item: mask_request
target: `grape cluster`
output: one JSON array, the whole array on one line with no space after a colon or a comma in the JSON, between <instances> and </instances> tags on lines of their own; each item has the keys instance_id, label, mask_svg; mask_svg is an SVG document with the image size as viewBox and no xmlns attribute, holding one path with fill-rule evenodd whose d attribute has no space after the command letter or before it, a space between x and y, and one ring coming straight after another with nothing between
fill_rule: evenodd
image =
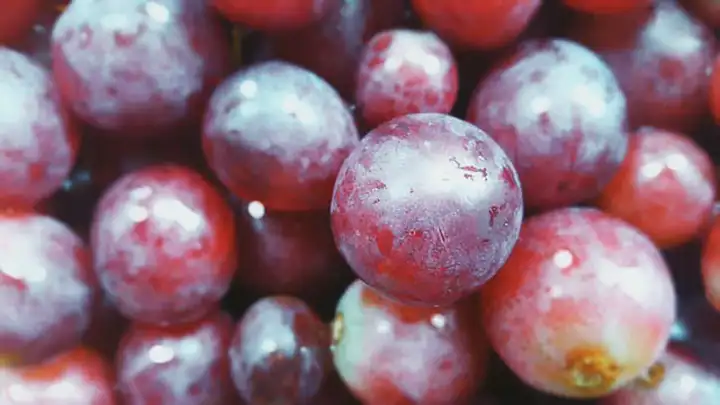
<instances>
[{"instance_id":1,"label":"grape cluster","mask_svg":"<svg viewBox=\"0 0 720 405\"><path fill-rule=\"evenodd\" d=\"M0 315L0 405L718 405L720 401L720 73L720 2L705 0L4 0L0 17Z\"/></svg>"}]
</instances>

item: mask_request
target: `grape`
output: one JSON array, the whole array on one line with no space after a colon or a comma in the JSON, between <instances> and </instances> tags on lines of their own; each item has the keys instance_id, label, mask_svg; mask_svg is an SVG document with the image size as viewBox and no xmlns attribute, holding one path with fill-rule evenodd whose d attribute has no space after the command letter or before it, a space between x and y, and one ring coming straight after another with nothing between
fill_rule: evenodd
<instances>
[{"instance_id":1,"label":"grape","mask_svg":"<svg viewBox=\"0 0 720 405\"><path fill-rule=\"evenodd\" d=\"M600 405L715 405L720 397L720 376L705 369L695 360L679 350L671 350L660 359L658 365L654 367L655 373L659 374L657 386L638 383L623 389L615 394L602 400Z\"/></svg>"},{"instance_id":2,"label":"grape","mask_svg":"<svg viewBox=\"0 0 720 405\"><path fill-rule=\"evenodd\" d=\"M90 124L125 137L165 134L181 125L199 120L205 102L214 87L226 74L229 68L229 47L220 26L208 10L204 1L190 0L73 0L57 21L52 34L52 51L54 76L63 99L72 111Z\"/></svg>"},{"instance_id":3,"label":"grape","mask_svg":"<svg viewBox=\"0 0 720 405\"><path fill-rule=\"evenodd\" d=\"M714 61L713 71L709 88L710 100L710 106L711 112L717 123L720 123L720 55Z\"/></svg>"},{"instance_id":4,"label":"grape","mask_svg":"<svg viewBox=\"0 0 720 405\"><path fill-rule=\"evenodd\" d=\"M474 0L412 0L413 7L425 24L434 30L443 38L460 47L485 50L496 49L509 44L519 36L539 9L541 4L541 0L514 0L496 1Z\"/></svg>"},{"instance_id":5,"label":"grape","mask_svg":"<svg viewBox=\"0 0 720 405\"><path fill-rule=\"evenodd\" d=\"M352 117L339 96L327 83L307 70L282 62L275 61L255 65L232 76L217 89L210 101L204 122L203 145L208 161L220 180L237 196L248 201L259 201L270 209L285 210L302 210L325 209L329 206L334 180L343 161L356 146L359 138Z\"/></svg>"},{"instance_id":6,"label":"grape","mask_svg":"<svg viewBox=\"0 0 720 405\"><path fill-rule=\"evenodd\" d=\"M96 291L96 285L90 266L89 255L80 239L61 223L49 217L37 214L16 212L0 214L0 245L2 249L0 256L0 361L4 356L14 362L34 363L72 347L79 342L90 321L91 309Z\"/></svg>"},{"instance_id":7,"label":"grape","mask_svg":"<svg viewBox=\"0 0 720 405\"><path fill-rule=\"evenodd\" d=\"M224 15L231 20L259 30L283 30L302 27L317 21L330 11L339 6L340 0L268 0L261 2L246 0L211 0L212 4Z\"/></svg>"},{"instance_id":8,"label":"grape","mask_svg":"<svg viewBox=\"0 0 720 405\"><path fill-rule=\"evenodd\" d=\"M649 9L656 0L564 0L564 3L569 6L580 11L595 14L610 14L634 12L638 10Z\"/></svg>"},{"instance_id":9,"label":"grape","mask_svg":"<svg viewBox=\"0 0 720 405\"><path fill-rule=\"evenodd\" d=\"M67 1L63 0L46 0L38 2L42 5L37 9L38 13L34 24L21 41L13 46L31 59L35 61L47 69L51 69L50 42L50 37L53 26ZM32 4L36 0L24 1L28 4Z\"/></svg>"},{"instance_id":10,"label":"grape","mask_svg":"<svg viewBox=\"0 0 720 405\"><path fill-rule=\"evenodd\" d=\"M124 176L109 188L98 204L91 227L91 239L95 268L102 286L124 316L143 322L157 324L189 322L201 318L227 291L235 270L236 258L236 242L232 212L219 194L196 173L180 166L165 165L147 167Z\"/></svg>"},{"instance_id":11,"label":"grape","mask_svg":"<svg viewBox=\"0 0 720 405\"><path fill-rule=\"evenodd\" d=\"M656 361L665 348L675 316L676 299L670 274L658 250L647 237L626 223L590 208L566 208L531 217L524 223L519 240L505 266L481 291L484 324L491 344L503 360L524 382L537 389L561 396L584 398L600 397L617 389L638 377Z\"/></svg>"},{"instance_id":12,"label":"grape","mask_svg":"<svg viewBox=\"0 0 720 405\"><path fill-rule=\"evenodd\" d=\"M659 129L646 127L638 130L630 139L629 152L620 170L604 190L598 202L598 206L608 213L632 224L649 236L660 247L666 248L679 245L690 241L699 234L711 217L716 190L714 170L710 157L698 146L683 135Z\"/></svg>"},{"instance_id":13,"label":"grape","mask_svg":"<svg viewBox=\"0 0 720 405\"><path fill-rule=\"evenodd\" d=\"M330 83L347 100L353 100L358 67L364 45L378 32L400 26L404 20L404 0L341 0L340 5L333 10L320 22L302 29L274 35L270 37L270 53L274 56L293 63L312 71Z\"/></svg>"},{"instance_id":14,"label":"grape","mask_svg":"<svg viewBox=\"0 0 720 405\"><path fill-rule=\"evenodd\" d=\"M706 239L702 252L701 264L701 268L705 291L708 301L720 312L720 220L715 220Z\"/></svg>"},{"instance_id":15,"label":"grape","mask_svg":"<svg viewBox=\"0 0 720 405\"><path fill-rule=\"evenodd\" d=\"M132 325L128 332L124 335L117 353L117 385L124 405L230 405L235 394L230 377L229 362L226 355L232 334L232 320L227 314L216 312L195 323L165 328L136 324Z\"/></svg>"},{"instance_id":16,"label":"grape","mask_svg":"<svg viewBox=\"0 0 720 405\"><path fill-rule=\"evenodd\" d=\"M422 113L427 112L450 113L456 98L458 89L457 69L451 51L438 37L431 33L398 29L378 33L367 45L360 60L356 94L356 100L366 124L373 127L391 119L411 113Z\"/></svg>"},{"instance_id":17,"label":"grape","mask_svg":"<svg viewBox=\"0 0 720 405\"><path fill-rule=\"evenodd\" d=\"M42 364L20 369L0 368L0 404L9 405L117 405L114 395L114 383L111 368L100 356L89 350L82 348L76 348L50 359Z\"/></svg>"},{"instance_id":18,"label":"grape","mask_svg":"<svg viewBox=\"0 0 720 405\"><path fill-rule=\"evenodd\" d=\"M627 144L625 99L612 73L600 59L586 48L564 39L528 41L524 43L478 84L467 113L467 119L488 133L508 153L519 173L526 207L547 210L581 202L597 195L619 167L625 155Z\"/></svg>"},{"instance_id":19,"label":"grape","mask_svg":"<svg viewBox=\"0 0 720 405\"><path fill-rule=\"evenodd\" d=\"M262 299L251 306L236 327L229 351L233 380L236 388L247 403L257 405L286 404L313 404L315 396L319 393L331 366L329 349L330 339L327 328L305 303L295 298L287 296L275 296Z\"/></svg>"},{"instance_id":20,"label":"grape","mask_svg":"<svg viewBox=\"0 0 720 405\"><path fill-rule=\"evenodd\" d=\"M474 300L467 300L442 309L408 306L386 298L360 281L356 281L348 289L339 302L333 327L334 333L333 354L335 365L340 375L355 395L367 405L384 404L458 404L471 395L482 381L485 372L486 348L485 341L474 310Z\"/></svg>"},{"instance_id":21,"label":"grape","mask_svg":"<svg viewBox=\"0 0 720 405\"><path fill-rule=\"evenodd\" d=\"M330 225L329 213L325 211L293 212L268 212L263 205L257 202L240 204L236 218L238 238L239 264L236 279L240 286L250 289L254 293L263 295L286 294L313 301L344 288L351 276L334 243Z\"/></svg>"},{"instance_id":22,"label":"grape","mask_svg":"<svg viewBox=\"0 0 720 405\"><path fill-rule=\"evenodd\" d=\"M30 31L35 20L41 12L42 0L4 0L2 6L3 13L0 16L0 44L5 44L17 42L19 40Z\"/></svg>"},{"instance_id":23,"label":"grape","mask_svg":"<svg viewBox=\"0 0 720 405\"><path fill-rule=\"evenodd\" d=\"M344 163L336 183L331 209L331 222L337 246L351 267L365 282L404 302L425 305L449 305L474 292L502 266L516 241L522 217L522 195L513 165L499 146L481 130L461 120L442 114L414 114L395 119L378 127L364 138L361 144Z\"/></svg>"},{"instance_id":24,"label":"grape","mask_svg":"<svg viewBox=\"0 0 720 405\"><path fill-rule=\"evenodd\" d=\"M74 125L61 108L55 86L47 72L40 66L21 53L0 46L0 94L3 94L4 102L0 103L0 172L2 183L0 190L0 207L15 206L32 206L58 189L70 172L75 161L80 139Z\"/></svg>"},{"instance_id":25,"label":"grape","mask_svg":"<svg viewBox=\"0 0 720 405\"><path fill-rule=\"evenodd\" d=\"M720 28L720 3L715 0L682 0L679 2L697 18L703 21L707 25L712 28Z\"/></svg>"},{"instance_id":26,"label":"grape","mask_svg":"<svg viewBox=\"0 0 720 405\"><path fill-rule=\"evenodd\" d=\"M568 29L570 37L582 43L597 52L610 65L627 98L629 123L633 129L643 126L650 126L683 132L689 132L696 128L708 110L708 90L714 55L715 40L711 32L698 21L691 17L673 1L660 1L652 10L621 16L608 16L576 17Z\"/></svg>"}]
</instances>

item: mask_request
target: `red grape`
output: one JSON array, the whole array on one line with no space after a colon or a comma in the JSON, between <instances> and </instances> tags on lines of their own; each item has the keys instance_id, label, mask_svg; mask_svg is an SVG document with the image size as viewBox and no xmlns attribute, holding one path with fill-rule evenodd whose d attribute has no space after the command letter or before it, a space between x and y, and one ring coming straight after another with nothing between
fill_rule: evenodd
<instances>
[{"instance_id":1,"label":"red grape","mask_svg":"<svg viewBox=\"0 0 720 405\"><path fill-rule=\"evenodd\" d=\"M42 0L4 0L2 6L2 12L0 15L0 44L6 44L16 42L21 39L30 31L35 20L41 13Z\"/></svg>"},{"instance_id":2,"label":"red grape","mask_svg":"<svg viewBox=\"0 0 720 405\"><path fill-rule=\"evenodd\" d=\"M0 107L0 174L3 183L0 189L0 206L26 205L31 206L48 196L61 186L64 179L68 176L75 161L80 139L75 127L63 111L54 85L48 73L40 66L21 53L0 46L0 93L4 97Z\"/></svg>"},{"instance_id":3,"label":"red grape","mask_svg":"<svg viewBox=\"0 0 720 405\"><path fill-rule=\"evenodd\" d=\"M233 213L219 194L196 173L180 166L166 165L148 167L124 176L109 188L98 204L91 228L91 241L96 272L103 287L123 315L142 322L164 324L193 321L203 316L227 291L235 270L236 258L236 246Z\"/></svg>"},{"instance_id":4,"label":"red grape","mask_svg":"<svg viewBox=\"0 0 720 405\"><path fill-rule=\"evenodd\" d=\"M238 223L237 227L239 263L236 279L241 286L249 289L254 293L263 295L284 294L296 296L308 300L314 300L344 287L350 275L342 258L336 248L330 226L329 212L325 211L293 212L276 212L266 211L263 205L257 202L240 205L236 218Z\"/></svg>"},{"instance_id":5,"label":"red grape","mask_svg":"<svg viewBox=\"0 0 720 405\"><path fill-rule=\"evenodd\" d=\"M707 370L696 361L683 353L675 350L671 350L660 359L658 365L654 367L660 381L657 386L648 386L648 384L637 383L623 389L615 394L600 401L600 405L716 405L720 395L720 376Z\"/></svg>"},{"instance_id":6,"label":"red grape","mask_svg":"<svg viewBox=\"0 0 720 405\"><path fill-rule=\"evenodd\" d=\"M674 320L676 299L670 273L660 253L648 238L629 225L594 209L569 208L549 212L528 219L523 226L519 240L505 266L482 290L483 318L490 342L503 360L521 379L534 388L561 396L584 398L604 396L637 377L653 364L665 349Z\"/></svg>"},{"instance_id":7,"label":"red grape","mask_svg":"<svg viewBox=\"0 0 720 405\"><path fill-rule=\"evenodd\" d=\"M720 28L720 3L716 0L680 0L680 3L687 9L697 18L703 21L707 25L712 28Z\"/></svg>"},{"instance_id":8,"label":"red grape","mask_svg":"<svg viewBox=\"0 0 720 405\"><path fill-rule=\"evenodd\" d=\"M714 55L715 40L713 35L703 24L691 17L673 1L660 1L653 9L619 16L576 16L569 30L570 37L593 49L610 65L627 98L629 123L633 129L642 126L650 126L684 132L688 132L696 128L708 110L708 90Z\"/></svg>"},{"instance_id":9,"label":"red grape","mask_svg":"<svg viewBox=\"0 0 720 405\"><path fill-rule=\"evenodd\" d=\"M235 394L230 377L229 364L227 352L232 334L232 320L227 314L217 312L196 323L164 328L137 324L132 325L121 341L116 360L118 389L125 405L231 405Z\"/></svg>"},{"instance_id":10,"label":"red grape","mask_svg":"<svg viewBox=\"0 0 720 405\"><path fill-rule=\"evenodd\" d=\"M710 106L711 112L714 118L716 123L720 123L720 55L715 59L714 63L709 90L710 98Z\"/></svg>"},{"instance_id":11,"label":"red grape","mask_svg":"<svg viewBox=\"0 0 720 405\"><path fill-rule=\"evenodd\" d=\"M4 405L112 405L117 404L114 393L114 384L111 367L100 356L89 350L82 348L77 348L59 355L41 364L20 369L6 368L0 368L0 402Z\"/></svg>"},{"instance_id":12,"label":"red grape","mask_svg":"<svg viewBox=\"0 0 720 405\"><path fill-rule=\"evenodd\" d=\"M451 43L464 48L486 49L496 49L509 44L519 36L539 9L541 4L541 0L504 0L500 1L474 0L412 0L413 7L425 24Z\"/></svg>"},{"instance_id":13,"label":"red grape","mask_svg":"<svg viewBox=\"0 0 720 405\"><path fill-rule=\"evenodd\" d=\"M91 309L96 291L96 285L90 266L89 256L81 240L64 225L50 217L31 213L5 213L0 216L0 245L2 249L0 256L0 358L5 357L22 362L36 362L76 345L80 340L90 321Z\"/></svg>"},{"instance_id":14,"label":"red grape","mask_svg":"<svg viewBox=\"0 0 720 405\"><path fill-rule=\"evenodd\" d=\"M508 153L519 173L527 208L552 209L580 202L597 195L619 167L626 152L627 140L625 99L611 71L599 58L586 48L565 40L528 41L482 80L476 89L467 114L468 120L487 132Z\"/></svg>"},{"instance_id":15,"label":"red grape","mask_svg":"<svg viewBox=\"0 0 720 405\"><path fill-rule=\"evenodd\" d=\"M632 12L638 10L649 9L656 0L563 0L565 4L580 11L595 14L611 14Z\"/></svg>"},{"instance_id":16,"label":"red grape","mask_svg":"<svg viewBox=\"0 0 720 405\"><path fill-rule=\"evenodd\" d=\"M450 50L434 33L397 29L378 33L367 45L360 60L356 94L356 100L366 124L373 127L393 118L412 113L422 113L427 112L450 113L457 96L458 88L457 66Z\"/></svg>"},{"instance_id":17,"label":"red grape","mask_svg":"<svg viewBox=\"0 0 720 405\"><path fill-rule=\"evenodd\" d=\"M720 220L716 219L713 224L706 239L702 252L701 264L701 268L705 291L708 301L720 312Z\"/></svg>"},{"instance_id":18,"label":"red grape","mask_svg":"<svg viewBox=\"0 0 720 405\"><path fill-rule=\"evenodd\" d=\"M497 271L507 258L516 240L522 218L522 196L515 169L501 148L486 134L472 125L453 117L441 114L414 114L395 119L378 127L364 138L361 144L344 163L336 183L331 209L331 220L337 246L351 267L365 282L402 301L426 305L448 305L474 292Z\"/></svg>"},{"instance_id":19,"label":"red grape","mask_svg":"<svg viewBox=\"0 0 720 405\"><path fill-rule=\"evenodd\" d=\"M714 168L710 157L690 139L680 134L653 128L645 127L637 131L630 139L629 152L621 168L605 189L597 203L605 212L631 223L652 239L661 248L676 246L690 241L702 231L711 217L716 190Z\"/></svg>"},{"instance_id":20,"label":"red grape","mask_svg":"<svg viewBox=\"0 0 720 405\"><path fill-rule=\"evenodd\" d=\"M338 7L340 0L265 0L261 2L249 0L211 0L212 4L225 16L233 22L240 23L259 30L283 30L301 27L317 21L331 10Z\"/></svg>"},{"instance_id":21,"label":"red grape","mask_svg":"<svg viewBox=\"0 0 720 405\"><path fill-rule=\"evenodd\" d=\"M275 56L307 68L329 82L341 95L349 100L353 99L358 66L364 45L378 32L400 26L404 20L404 0L341 0L341 4L332 11L320 22L305 28L278 35L273 35L270 40L271 53Z\"/></svg>"},{"instance_id":22,"label":"red grape","mask_svg":"<svg viewBox=\"0 0 720 405\"><path fill-rule=\"evenodd\" d=\"M234 385L248 404L259 405L284 404L310 405L320 390L331 368L329 348L330 340L327 328L305 303L296 298L285 296L275 296L262 299L251 306L236 327L229 352Z\"/></svg>"},{"instance_id":23,"label":"red grape","mask_svg":"<svg viewBox=\"0 0 720 405\"><path fill-rule=\"evenodd\" d=\"M90 124L123 136L150 135L164 133L184 123L199 119L205 102L213 88L224 76L229 68L229 46L220 26L203 1L191 0L73 0L57 21L52 34L52 51L54 76L64 100L72 111Z\"/></svg>"},{"instance_id":24,"label":"red grape","mask_svg":"<svg viewBox=\"0 0 720 405\"><path fill-rule=\"evenodd\" d=\"M50 42L50 37L53 26L64 6L68 1L64 0L43 0L39 9L38 15L32 28L15 47L20 50L29 57L48 69L51 69ZM31 3L36 0L32 0L25 3Z\"/></svg>"},{"instance_id":25,"label":"red grape","mask_svg":"<svg viewBox=\"0 0 720 405\"><path fill-rule=\"evenodd\" d=\"M209 163L221 181L237 196L248 201L260 201L270 209L293 210L326 209L330 202L334 180L343 161L356 146L359 138L352 116L339 96L325 81L307 70L282 62L265 62L236 73L221 85L212 96L205 119L203 134L204 149Z\"/></svg>"},{"instance_id":26,"label":"red grape","mask_svg":"<svg viewBox=\"0 0 720 405\"><path fill-rule=\"evenodd\" d=\"M359 280L351 285L338 303L336 318L333 325L334 335L333 354L336 367L340 375L355 395L368 405L457 404L472 395L480 384L485 373L486 345L474 311L474 300L463 301L442 309L413 307L386 298Z\"/></svg>"}]
</instances>

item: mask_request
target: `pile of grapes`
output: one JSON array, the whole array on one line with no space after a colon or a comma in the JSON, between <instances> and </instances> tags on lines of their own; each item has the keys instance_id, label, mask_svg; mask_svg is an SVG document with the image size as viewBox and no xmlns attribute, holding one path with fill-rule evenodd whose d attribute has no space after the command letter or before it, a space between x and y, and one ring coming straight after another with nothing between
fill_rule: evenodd
<instances>
[{"instance_id":1,"label":"pile of grapes","mask_svg":"<svg viewBox=\"0 0 720 405\"><path fill-rule=\"evenodd\" d=\"M720 161L720 57L716 59L720 4L715 0L51 0L2 0L0 19L0 405L720 405L720 202L716 202Z\"/></svg>"}]
</instances>

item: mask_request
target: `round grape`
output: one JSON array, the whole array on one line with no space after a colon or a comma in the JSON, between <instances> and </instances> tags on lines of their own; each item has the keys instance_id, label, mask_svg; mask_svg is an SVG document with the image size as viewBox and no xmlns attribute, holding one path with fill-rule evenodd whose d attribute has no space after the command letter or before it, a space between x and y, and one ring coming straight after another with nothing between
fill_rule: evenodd
<instances>
[{"instance_id":1,"label":"round grape","mask_svg":"<svg viewBox=\"0 0 720 405\"><path fill-rule=\"evenodd\" d=\"M305 303L298 299L287 296L274 296L262 299L251 306L245 313L236 328L229 351L233 380L242 398L249 404L260 405L285 404L310 405L319 393L331 369L329 348L330 338L327 328Z\"/></svg>"},{"instance_id":2,"label":"round grape","mask_svg":"<svg viewBox=\"0 0 720 405\"><path fill-rule=\"evenodd\" d=\"M675 317L676 298L670 273L658 250L647 237L628 224L592 208L566 208L531 217L523 226L519 240L505 266L481 291L484 324L491 344L507 365L527 384L542 391L562 396L582 398L598 397L611 393L639 376L655 362L665 349Z\"/></svg>"},{"instance_id":3,"label":"round grape","mask_svg":"<svg viewBox=\"0 0 720 405\"><path fill-rule=\"evenodd\" d=\"M356 92L356 101L366 125L374 127L393 118L412 113L424 113L428 112L449 113L455 102L458 90L458 76L456 64L449 48L433 33L399 29L381 32L373 37L366 46L360 61Z\"/></svg>"},{"instance_id":4,"label":"round grape","mask_svg":"<svg viewBox=\"0 0 720 405\"><path fill-rule=\"evenodd\" d=\"M514 167L500 147L486 134L472 125L453 117L441 114L414 114L395 119L380 126L366 136L344 164L337 179L331 209L332 226L337 246L351 267L364 281L397 299L407 302L426 305L449 305L472 293L494 275L507 258L517 238L522 218L522 195Z\"/></svg>"},{"instance_id":5,"label":"round grape","mask_svg":"<svg viewBox=\"0 0 720 405\"><path fill-rule=\"evenodd\" d=\"M711 218L716 191L714 167L710 158L705 151L684 135L654 128L644 127L631 136L628 154L619 171L601 194L597 204L605 212L631 223L648 236L661 248L673 247L690 241L701 233Z\"/></svg>"},{"instance_id":6,"label":"round grape","mask_svg":"<svg viewBox=\"0 0 720 405\"><path fill-rule=\"evenodd\" d=\"M58 94L49 74L40 66L21 53L0 46L0 93L5 99L0 105L0 176L2 182L0 189L0 207L17 206L32 206L58 189L69 174L75 162L80 140L77 130L60 105Z\"/></svg>"},{"instance_id":7,"label":"round grape","mask_svg":"<svg viewBox=\"0 0 720 405\"><path fill-rule=\"evenodd\" d=\"M313 301L336 291L341 292L352 277L335 245L331 231L329 213L325 211L291 212L277 212L269 211L259 202L241 203L236 214L239 258L238 269L235 279L240 286L260 295L286 294Z\"/></svg>"},{"instance_id":8,"label":"round grape","mask_svg":"<svg viewBox=\"0 0 720 405\"><path fill-rule=\"evenodd\" d=\"M623 15L598 16L578 16L571 20L567 35L594 50L609 64L627 99L628 118L631 129L648 126L683 132L690 132L697 128L708 112L708 92L714 57L715 38L712 32L699 21L692 17L674 1L658 1L654 7L645 11Z\"/></svg>"},{"instance_id":9,"label":"round grape","mask_svg":"<svg viewBox=\"0 0 720 405\"><path fill-rule=\"evenodd\" d=\"M90 265L89 255L82 241L66 226L50 217L31 213L2 213L0 217L0 245L2 249L0 256L0 362L4 357L12 362L29 363L37 362L74 346L79 343L90 322L91 310L97 289Z\"/></svg>"},{"instance_id":10,"label":"round grape","mask_svg":"<svg viewBox=\"0 0 720 405\"><path fill-rule=\"evenodd\" d=\"M341 164L358 143L359 138L352 116L339 96L326 82L307 70L282 62L273 61L255 65L239 72L227 79L212 96L206 114L203 133L203 143L208 162L222 182L238 197L247 201L259 201L270 209L285 210L301 210L326 209L329 205L334 181Z\"/></svg>"},{"instance_id":11,"label":"round grape","mask_svg":"<svg viewBox=\"0 0 720 405\"><path fill-rule=\"evenodd\" d=\"M334 334L333 353L335 365L341 377L356 396L365 404L372 405L389 404L460 404L474 393L484 378L487 355L486 342L475 313L475 300L467 300L442 309L408 306L386 298L360 281L356 281L348 289L339 302L333 327Z\"/></svg>"},{"instance_id":12,"label":"round grape","mask_svg":"<svg viewBox=\"0 0 720 405\"><path fill-rule=\"evenodd\" d=\"M626 101L620 88L608 66L588 49L567 40L553 39L540 41L535 40L524 43L479 83L472 98L467 114L467 119L489 134L509 155L518 171L527 208L550 209L578 203L598 195L602 188L612 177L624 158L627 146Z\"/></svg>"},{"instance_id":13,"label":"round grape","mask_svg":"<svg viewBox=\"0 0 720 405\"><path fill-rule=\"evenodd\" d=\"M227 354L232 333L232 319L224 313L214 312L202 320L195 323L165 328L134 324L123 337L116 356L117 378L118 389L124 405L221 405L232 404L235 395L230 376Z\"/></svg>"},{"instance_id":14,"label":"round grape","mask_svg":"<svg viewBox=\"0 0 720 405\"><path fill-rule=\"evenodd\" d=\"M148 167L125 175L108 189L99 201L91 227L91 240L95 269L101 284L122 314L134 320L155 324L170 324L197 320L214 307L228 289L235 271L236 257L236 245L233 213L221 197L199 174L179 166L166 165Z\"/></svg>"},{"instance_id":15,"label":"round grape","mask_svg":"<svg viewBox=\"0 0 720 405\"><path fill-rule=\"evenodd\" d=\"M200 119L206 101L214 87L227 74L230 67L229 46L218 20L213 16L204 1L190 0L73 0L61 15L54 27L52 35L52 55L54 76L64 101L75 114L90 124L121 136L151 136L170 133L184 124L190 124Z\"/></svg>"}]
</instances>

